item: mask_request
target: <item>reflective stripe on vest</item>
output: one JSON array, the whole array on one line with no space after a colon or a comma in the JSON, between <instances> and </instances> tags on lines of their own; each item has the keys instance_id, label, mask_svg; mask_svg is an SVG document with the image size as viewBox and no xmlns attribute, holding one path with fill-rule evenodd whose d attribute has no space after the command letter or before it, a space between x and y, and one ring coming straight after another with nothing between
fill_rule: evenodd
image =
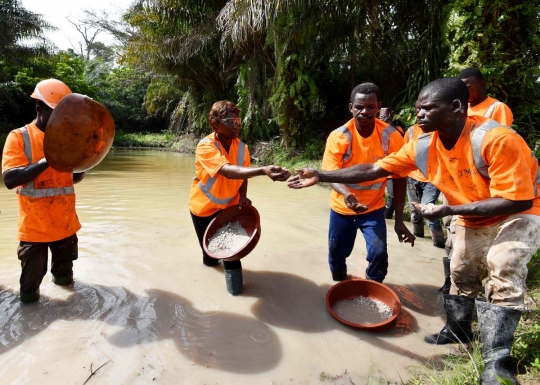
<instances>
[{"instance_id":1,"label":"reflective stripe on vest","mask_svg":"<svg viewBox=\"0 0 540 385\"><path fill-rule=\"evenodd\" d=\"M209 177L206 184L202 184L202 180L197 183L199 188L211 202L221 205L225 205L232 201L236 195L235 193L232 197L224 198L219 198L213 195L210 191L216 181L218 176L214 177L216 178ZM246 147L245 143L240 141L238 144L237 165L244 166L245 149ZM223 154L219 142L213 140L213 143L219 152ZM204 138L198 143L211 142L212 140L208 138Z\"/></svg>"},{"instance_id":2,"label":"reflective stripe on vest","mask_svg":"<svg viewBox=\"0 0 540 385\"><path fill-rule=\"evenodd\" d=\"M409 126L408 132L409 140L413 140L413 127L415 126L411 126L410 128Z\"/></svg>"},{"instance_id":3,"label":"reflective stripe on vest","mask_svg":"<svg viewBox=\"0 0 540 385\"><path fill-rule=\"evenodd\" d=\"M493 120L488 120L471 132L471 145L475 166L480 174L482 176L486 179L490 180L488 172L488 166L482 157L481 149L483 141L487 132L493 128L502 127L506 127ZM416 165L419 171L427 178L427 167L429 147L431 136L429 133L421 135L418 139L416 150ZM536 197L538 195L537 184L540 184L540 167L538 167L534 184L534 193ZM538 162L538 161L531 150L531 156Z\"/></svg>"},{"instance_id":4,"label":"reflective stripe on vest","mask_svg":"<svg viewBox=\"0 0 540 385\"><path fill-rule=\"evenodd\" d=\"M398 130L394 127L389 125L382 130L381 144L385 156L389 155L388 154L389 145L390 139L390 135ZM348 141L348 147L343 159L344 163L350 159L352 152L352 135L350 131L347 126L342 126L335 130L345 135ZM383 186L384 182L369 185L345 184L348 187L355 190L379 190Z\"/></svg>"},{"instance_id":5,"label":"reflective stripe on vest","mask_svg":"<svg viewBox=\"0 0 540 385\"><path fill-rule=\"evenodd\" d=\"M26 187L22 187L20 186L16 189L16 193L22 196L26 196L36 198L41 198L57 196L63 195L74 194L74 187L71 186L67 187L56 188L36 189L34 187L34 181L32 180L26 184ZM29 133L26 126L19 129L22 133L24 145L24 151L27 158L29 162L29 166L33 164L32 159L32 147Z\"/></svg>"},{"instance_id":6,"label":"reflective stripe on vest","mask_svg":"<svg viewBox=\"0 0 540 385\"><path fill-rule=\"evenodd\" d=\"M483 117L490 118L494 110L497 105L501 104L501 102L499 101L495 101L488 109L483 116Z\"/></svg>"}]
</instances>

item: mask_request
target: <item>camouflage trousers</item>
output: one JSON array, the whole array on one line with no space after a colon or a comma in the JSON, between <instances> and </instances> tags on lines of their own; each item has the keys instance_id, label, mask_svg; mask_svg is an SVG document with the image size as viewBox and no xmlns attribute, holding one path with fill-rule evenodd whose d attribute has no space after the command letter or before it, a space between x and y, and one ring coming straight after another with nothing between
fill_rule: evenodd
<instances>
[{"instance_id":1,"label":"camouflage trousers","mask_svg":"<svg viewBox=\"0 0 540 385\"><path fill-rule=\"evenodd\" d=\"M456 224L455 236L451 261L451 277L452 283L450 294L476 298L482 291L482 283L485 278L485 295L488 302L503 306L522 310L526 291L525 281L528 273L527 265L533 255L540 247L540 216L524 214L517 214L509 217L499 224L484 228L468 228Z\"/></svg>"}]
</instances>

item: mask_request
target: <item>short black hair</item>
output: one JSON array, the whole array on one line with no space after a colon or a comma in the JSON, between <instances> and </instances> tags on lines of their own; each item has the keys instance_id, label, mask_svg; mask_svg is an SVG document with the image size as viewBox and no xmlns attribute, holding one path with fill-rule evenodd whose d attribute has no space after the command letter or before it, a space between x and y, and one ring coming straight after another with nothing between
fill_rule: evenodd
<instances>
[{"instance_id":1,"label":"short black hair","mask_svg":"<svg viewBox=\"0 0 540 385\"><path fill-rule=\"evenodd\" d=\"M420 95L425 94L436 94L443 102L452 103L452 100L459 99L463 106L467 106L469 93L466 85L461 79L448 77L435 80L426 85L420 92Z\"/></svg>"},{"instance_id":2,"label":"short black hair","mask_svg":"<svg viewBox=\"0 0 540 385\"><path fill-rule=\"evenodd\" d=\"M469 67L461 71L457 77L459 79L464 79L472 77L477 79L477 80L481 81L485 80L481 72L478 68L474 67Z\"/></svg>"},{"instance_id":3,"label":"short black hair","mask_svg":"<svg viewBox=\"0 0 540 385\"><path fill-rule=\"evenodd\" d=\"M378 86L372 83L366 82L367 83L362 83L358 85L352 90L350 98L350 103L353 103L355 98L356 94L369 94L374 93L377 97L377 101L380 101L380 90Z\"/></svg>"}]
</instances>

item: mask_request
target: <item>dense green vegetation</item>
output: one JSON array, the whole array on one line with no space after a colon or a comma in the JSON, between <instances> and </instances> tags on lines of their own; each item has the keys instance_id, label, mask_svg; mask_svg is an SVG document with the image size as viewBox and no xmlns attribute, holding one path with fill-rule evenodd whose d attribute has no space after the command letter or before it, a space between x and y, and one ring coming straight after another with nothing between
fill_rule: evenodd
<instances>
[{"instance_id":1,"label":"dense green vegetation","mask_svg":"<svg viewBox=\"0 0 540 385\"><path fill-rule=\"evenodd\" d=\"M27 97L38 80L52 76L63 80L76 92L85 93L107 106L112 112L119 130L134 132L167 130L177 134L191 133L199 136L208 131L207 114L212 102L225 98L235 101L242 109L244 141L275 140L292 155L315 146L320 153L326 135L348 118L347 104L350 90L361 81L373 81L381 87L383 104L392 107L399 123L406 127L414 121L413 105L419 90L428 82L439 77L455 75L464 67L474 65L482 69L488 79L487 92L507 103L515 113L515 128L533 144L537 139L540 120L540 4L536 1L418 0L344 2L336 0L293 0L274 2L246 0L214 1L135 0L121 21L114 21L106 13L87 12L87 18L79 23L88 29L107 31L118 37L118 45L110 47L87 37L80 53L55 51L53 43L42 38L44 31L50 28L41 17L25 10L18 0L0 0L0 134L24 123L32 116L33 106Z\"/></svg>"},{"instance_id":2,"label":"dense green vegetation","mask_svg":"<svg viewBox=\"0 0 540 385\"><path fill-rule=\"evenodd\" d=\"M540 3L536 0L362 0L351 2L336 0L294 0L274 1L252 0L135 0L121 20L113 20L104 13L88 12L80 24L90 29L108 31L118 39L115 47L87 38L81 51L58 51L51 42L43 38L45 31L52 28L41 17L24 9L19 0L0 0L0 138L34 117L35 107L29 96L38 81L51 77L63 80L75 92L85 94L104 104L113 114L118 131L116 145L135 146L166 146L187 151L193 150L192 142L209 131L207 115L212 102L225 98L236 102L242 109L243 139L253 146L258 142L262 150L253 155L262 162L283 164L288 167L318 165L326 135L350 117L347 108L350 90L361 81L372 81L381 87L383 105L394 108L396 121L405 128L414 123L414 103L419 90L430 81L443 76L453 76L467 66L478 66L487 78L487 93L509 104L514 113L514 126L538 152L540 117ZM534 376L540 371L540 317L537 310L526 316L516 340L514 354L519 365ZM472 352L467 350L448 360L449 370L442 373L424 371L410 383L475 383L475 364L480 365L474 346ZM531 263L529 286L534 298L540 291L540 257L538 253ZM177 140L181 136L190 138L191 142Z\"/></svg>"}]
</instances>

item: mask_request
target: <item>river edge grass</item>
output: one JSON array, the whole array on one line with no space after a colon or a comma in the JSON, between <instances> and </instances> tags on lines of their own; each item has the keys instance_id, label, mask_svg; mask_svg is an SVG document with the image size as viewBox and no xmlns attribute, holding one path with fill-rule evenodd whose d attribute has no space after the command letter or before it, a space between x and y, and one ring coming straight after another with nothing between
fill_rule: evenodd
<instances>
[{"instance_id":1,"label":"river edge grass","mask_svg":"<svg viewBox=\"0 0 540 385\"><path fill-rule=\"evenodd\" d=\"M528 294L526 302L527 306L516 332L512 354L516 366L519 372L518 379L522 385L540 384L540 250L532 258L528 266L529 270L527 280ZM409 380L400 382L405 385L426 385L430 384L455 385L473 385L479 382L478 376L482 372L483 364L480 343L474 342L468 345L456 346L452 353L443 357L443 364L436 367L425 365L412 366L407 369L411 376ZM289 151L282 146L279 140L269 142L260 142L252 146L251 154L254 161L262 165L275 164L293 170L305 167L320 169L324 144L312 144L305 152ZM150 148L194 154L198 140L193 136L185 135L176 137L170 133L150 134L141 133L133 134L116 133L114 147L139 148ZM390 384L391 382L379 379L374 382L381 384Z\"/></svg>"}]
</instances>

